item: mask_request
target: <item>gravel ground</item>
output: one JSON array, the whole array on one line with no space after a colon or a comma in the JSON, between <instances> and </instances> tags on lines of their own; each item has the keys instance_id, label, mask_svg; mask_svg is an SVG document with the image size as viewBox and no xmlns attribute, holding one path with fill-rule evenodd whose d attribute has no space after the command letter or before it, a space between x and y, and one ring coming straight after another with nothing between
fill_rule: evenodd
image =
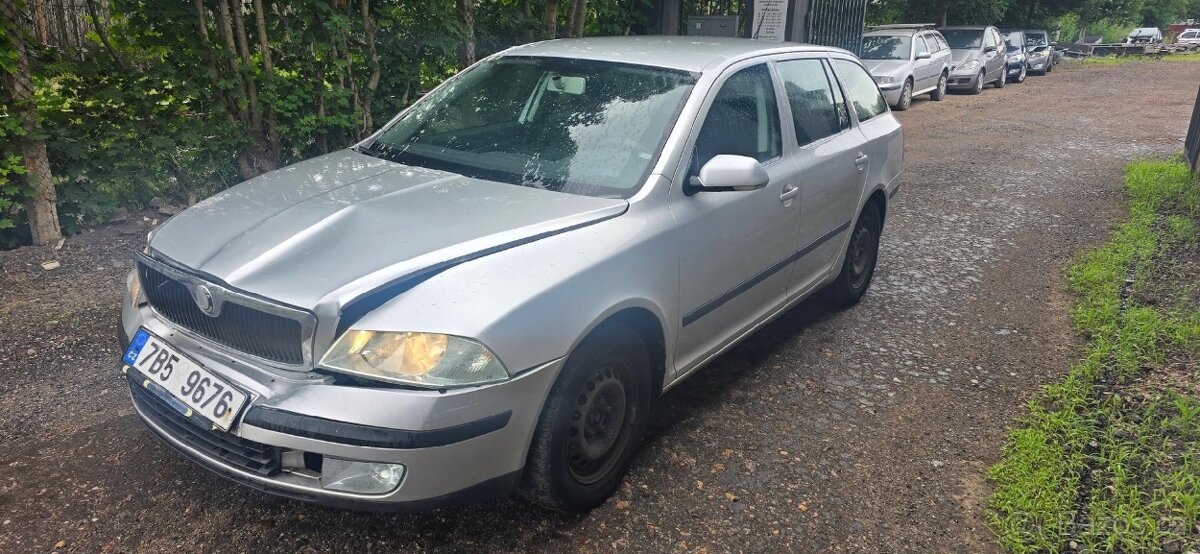
<instances>
[{"instance_id":1,"label":"gravel ground","mask_svg":"<svg viewBox=\"0 0 1200 554\"><path fill-rule=\"evenodd\" d=\"M1200 63L1148 63L1069 68L977 96L952 96L940 104L921 99L901 115L908 144L904 187L890 208L877 283L860 306L838 313L811 302L796 308L668 394L630 475L614 499L585 517L569 517L545 512L513 500L412 515L348 513L270 497L217 479L158 443L132 412L118 371L113 325L130 250L143 240L142 216L69 239L61 250L27 248L0 255L0 552L92 552L239 551L360 552L403 550L508 551L723 551L984 552L996 550L980 516L989 488L984 471L997 460L1006 428L1036 387L1062 374L1077 351L1061 271L1076 251L1101 242L1120 213L1122 166L1131 159L1179 151L1200 75ZM43 272L40 262L59 259L62 268Z\"/></svg>"}]
</instances>

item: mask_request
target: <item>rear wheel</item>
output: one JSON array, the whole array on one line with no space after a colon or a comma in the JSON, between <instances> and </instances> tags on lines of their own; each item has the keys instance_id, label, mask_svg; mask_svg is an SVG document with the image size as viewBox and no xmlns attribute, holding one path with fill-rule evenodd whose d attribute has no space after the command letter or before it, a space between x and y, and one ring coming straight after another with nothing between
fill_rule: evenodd
<instances>
[{"instance_id":1,"label":"rear wheel","mask_svg":"<svg viewBox=\"0 0 1200 554\"><path fill-rule=\"evenodd\" d=\"M880 233L882 229L882 218L879 208L874 204L866 206L853 228L842 267L836 279L828 287L828 293L835 304L845 307L856 304L864 295L871 283L877 262Z\"/></svg>"},{"instance_id":2,"label":"rear wheel","mask_svg":"<svg viewBox=\"0 0 1200 554\"><path fill-rule=\"evenodd\" d=\"M936 89L929 94L932 101L940 101L945 98L947 89L948 76L944 71L940 77Z\"/></svg>"},{"instance_id":3,"label":"rear wheel","mask_svg":"<svg viewBox=\"0 0 1200 554\"><path fill-rule=\"evenodd\" d=\"M599 328L581 343L569 357L547 400L534 435L520 492L526 498L547 508L568 512L585 512L603 503L619 485L646 430L651 399L651 363L645 344L632 328L622 323L610 323Z\"/></svg>"},{"instance_id":4,"label":"rear wheel","mask_svg":"<svg viewBox=\"0 0 1200 554\"><path fill-rule=\"evenodd\" d=\"M897 104L894 109L897 111L902 111L906 110L910 107L912 102L913 84L912 79L906 79L906 80L901 91L900 97Z\"/></svg>"}]
</instances>

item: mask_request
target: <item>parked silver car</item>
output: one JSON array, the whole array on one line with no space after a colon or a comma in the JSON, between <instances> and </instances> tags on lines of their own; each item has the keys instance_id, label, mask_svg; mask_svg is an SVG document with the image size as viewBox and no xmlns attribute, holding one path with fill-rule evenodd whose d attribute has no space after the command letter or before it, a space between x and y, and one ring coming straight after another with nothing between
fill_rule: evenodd
<instances>
[{"instance_id":1,"label":"parked silver car","mask_svg":"<svg viewBox=\"0 0 1200 554\"><path fill-rule=\"evenodd\" d=\"M951 46L953 59L948 87L957 90L964 90L971 94L977 94L981 92L985 84L990 83L1001 89L1007 82L1007 56L1000 33L995 26L953 26L938 29Z\"/></svg>"},{"instance_id":2,"label":"parked silver car","mask_svg":"<svg viewBox=\"0 0 1200 554\"><path fill-rule=\"evenodd\" d=\"M905 110L910 107L913 96L928 93L933 101L941 101L946 93L951 57L949 46L939 32L930 24L888 25L875 27L863 36L860 58L879 86L890 106L897 110Z\"/></svg>"},{"instance_id":3,"label":"parked silver car","mask_svg":"<svg viewBox=\"0 0 1200 554\"><path fill-rule=\"evenodd\" d=\"M1056 43L1051 41L1046 30L1024 30L1028 70L1031 74L1044 75L1052 71L1058 61L1055 56Z\"/></svg>"},{"instance_id":4,"label":"parked silver car","mask_svg":"<svg viewBox=\"0 0 1200 554\"><path fill-rule=\"evenodd\" d=\"M653 399L804 298L821 289L838 303L854 304L870 285L889 199L898 189L903 147L901 130L872 79L854 56L840 49L733 39L670 37L615 37L544 42L507 49L448 80L361 144L254 178L180 213L152 233L129 278L119 327L127 346L122 362L137 413L162 440L202 466L250 487L301 500L360 508L416 508L519 491L539 504L575 512L598 506L617 487L646 429Z\"/></svg>"},{"instance_id":5,"label":"parked silver car","mask_svg":"<svg viewBox=\"0 0 1200 554\"><path fill-rule=\"evenodd\" d=\"M1180 33L1176 39L1175 44L1179 46L1187 47L1189 50L1200 47L1200 28L1189 28Z\"/></svg>"}]
</instances>

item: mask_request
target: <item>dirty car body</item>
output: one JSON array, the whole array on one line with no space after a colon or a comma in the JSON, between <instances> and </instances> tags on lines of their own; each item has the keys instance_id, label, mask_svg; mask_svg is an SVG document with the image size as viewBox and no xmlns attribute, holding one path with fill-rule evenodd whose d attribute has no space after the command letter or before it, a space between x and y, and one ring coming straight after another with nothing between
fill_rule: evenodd
<instances>
[{"instance_id":1,"label":"dirty car body","mask_svg":"<svg viewBox=\"0 0 1200 554\"><path fill-rule=\"evenodd\" d=\"M137 413L160 438L207 469L254 488L300 500L365 509L413 509L519 491L543 505L576 512L595 506L615 489L645 428L649 401L800 300L822 287L853 303L868 287L887 201L898 188L903 144L900 127L857 59L840 49L738 40L643 37L552 41L516 47L490 57L447 81L361 144L253 178L180 213L151 234L128 281L119 327L127 353L122 361Z\"/></svg>"}]
</instances>

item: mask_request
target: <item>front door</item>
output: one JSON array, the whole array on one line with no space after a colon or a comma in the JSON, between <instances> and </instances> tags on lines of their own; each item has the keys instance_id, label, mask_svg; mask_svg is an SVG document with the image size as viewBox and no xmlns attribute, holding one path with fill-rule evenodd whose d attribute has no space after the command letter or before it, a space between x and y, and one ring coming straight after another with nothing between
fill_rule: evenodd
<instances>
[{"instance_id":1,"label":"front door","mask_svg":"<svg viewBox=\"0 0 1200 554\"><path fill-rule=\"evenodd\" d=\"M732 67L713 88L700 130L693 136L690 159L677 174L668 205L676 221L680 257L679 296L682 318L676 353L676 367L685 371L733 339L738 331L755 323L783 301L792 263L788 256L793 252L800 210L799 192L789 160L783 156L784 144L781 128L781 111L770 68L762 63ZM710 158L722 154L747 156L759 160L771 179L764 188L748 191L695 192L684 186Z\"/></svg>"}]
</instances>

